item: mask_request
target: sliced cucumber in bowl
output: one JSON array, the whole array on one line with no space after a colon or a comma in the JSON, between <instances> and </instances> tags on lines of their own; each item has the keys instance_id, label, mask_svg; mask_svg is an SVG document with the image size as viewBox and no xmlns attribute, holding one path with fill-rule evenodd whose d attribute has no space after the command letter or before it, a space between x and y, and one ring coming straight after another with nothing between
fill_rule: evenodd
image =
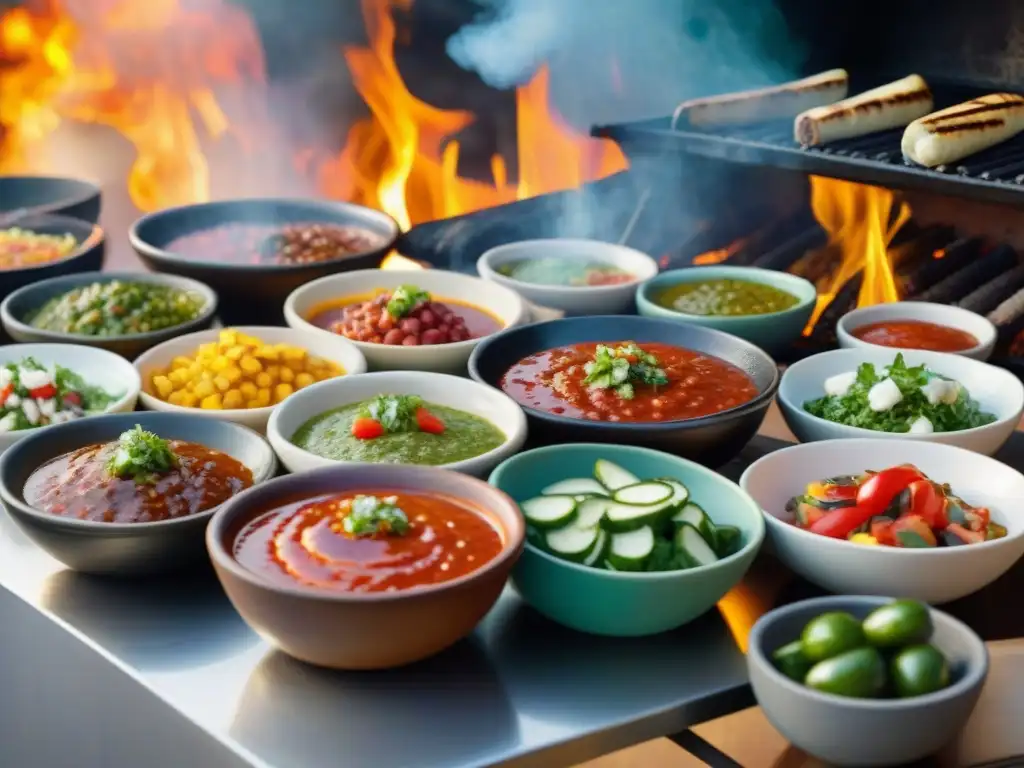
<instances>
[{"instance_id":1,"label":"sliced cucumber in bowl","mask_svg":"<svg viewBox=\"0 0 1024 768\"><path fill-rule=\"evenodd\" d=\"M591 496L609 496L608 490L596 480L592 478L570 478L552 484L544 488L540 493L545 496L552 495Z\"/></svg>"},{"instance_id":2,"label":"sliced cucumber in bowl","mask_svg":"<svg viewBox=\"0 0 1024 768\"><path fill-rule=\"evenodd\" d=\"M689 524L697 530L712 549L718 550L717 528L703 509L695 503L687 503L676 513L672 517L672 522L678 526Z\"/></svg>"},{"instance_id":3,"label":"sliced cucumber in bowl","mask_svg":"<svg viewBox=\"0 0 1024 768\"><path fill-rule=\"evenodd\" d=\"M685 554L693 567L711 565L719 560L718 556L696 527L684 522L675 533L674 542L677 550Z\"/></svg>"},{"instance_id":4,"label":"sliced cucumber in bowl","mask_svg":"<svg viewBox=\"0 0 1024 768\"><path fill-rule=\"evenodd\" d=\"M611 492L623 487L640 483L641 479L629 471L610 461L603 459L598 459L595 463L594 474L597 481Z\"/></svg>"},{"instance_id":5,"label":"sliced cucumber in bowl","mask_svg":"<svg viewBox=\"0 0 1024 768\"><path fill-rule=\"evenodd\" d=\"M527 500L521 503L520 507L526 520L538 529L554 529L566 526L576 517L579 502L572 496L539 496Z\"/></svg>"},{"instance_id":6,"label":"sliced cucumber in bowl","mask_svg":"<svg viewBox=\"0 0 1024 768\"><path fill-rule=\"evenodd\" d=\"M612 534L607 560L617 571L640 571L644 569L654 549L655 543L655 537L653 531L650 527L643 527L629 532Z\"/></svg>"},{"instance_id":7,"label":"sliced cucumber in bowl","mask_svg":"<svg viewBox=\"0 0 1024 768\"><path fill-rule=\"evenodd\" d=\"M606 514L608 509L613 503L608 498L594 497L589 497L578 503L576 517L572 524L578 527L585 528L599 527Z\"/></svg>"},{"instance_id":8,"label":"sliced cucumber in bowl","mask_svg":"<svg viewBox=\"0 0 1024 768\"><path fill-rule=\"evenodd\" d=\"M615 503L634 506L649 506L672 500L675 490L666 483L657 481L647 481L625 486L615 491L612 497Z\"/></svg>"},{"instance_id":9,"label":"sliced cucumber in bowl","mask_svg":"<svg viewBox=\"0 0 1024 768\"><path fill-rule=\"evenodd\" d=\"M586 561L591 555L601 539L603 532L596 528L582 528L572 525L563 528L550 530L545 533L545 542L548 549L553 553L568 560L579 562Z\"/></svg>"}]
</instances>

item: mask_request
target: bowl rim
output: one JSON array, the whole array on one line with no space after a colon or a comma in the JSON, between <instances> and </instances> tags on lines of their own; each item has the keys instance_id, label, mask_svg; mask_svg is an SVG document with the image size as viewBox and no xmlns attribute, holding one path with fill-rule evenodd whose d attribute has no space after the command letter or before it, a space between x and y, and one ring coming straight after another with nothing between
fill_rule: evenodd
<instances>
[{"instance_id":1,"label":"bowl rim","mask_svg":"<svg viewBox=\"0 0 1024 768\"><path fill-rule=\"evenodd\" d=\"M15 350L21 353L21 357L29 357L32 353L30 348L43 346L53 348L58 355L62 350L73 351L78 354L85 350L108 357L108 364L113 367L120 367L127 375L129 367L134 377L124 395L110 403L103 411L83 417L88 419L120 413L117 409L126 405L130 401L139 397L142 387L142 380L132 363L117 353L98 347L64 343L39 342L0 344L0 355L8 349ZM42 425L14 432L17 442L46 428L55 425Z\"/></svg>"},{"instance_id":2,"label":"bowl rim","mask_svg":"<svg viewBox=\"0 0 1024 768\"><path fill-rule=\"evenodd\" d=\"M497 488L495 481L501 479L500 475L508 470L508 466L524 456L554 454L578 448L590 449L649 457L668 458L685 466L687 470L705 476L714 481L734 486L740 493L740 497L749 500L751 509L757 512L752 517L750 540L739 550L711 564L678 570L645 572L612 571L584 565L556 557L544 551L525 539L524 548L548 561L578 572L639 583L668 580L686 573L708 573L729 565L747 555L751 549L756 551L762 544L766 534L766 527L761 508L755 499L737 483L715 471L687 459L659 450L638 446L617 445L572 442L563 444L539 447L520 452L509 457L496 466L486 481Z\"/></svg>"},{"instance_id":3,"label":"bowl rim","mask_svg":"<svg viewBox=\"0 0 1024 768\"><path fill-rule=\"evenodd\" d=\"M575 425L585 429L595 428L624 432L640 430L660 432L714 424L756 411L772 402L781 383L778 365L763 349L746 340L717 329L701 325L690 325L690 332L709 335L770 363L773 373L772 379L766 387L750 400L725 410L699 417L651 422L617 422L582 419L546 412L517 402L529 416L560 425ZM474 381L496 390L504 391L485 380L479 372L478 360L487 352L488 347L499 335L519 333L542 326L569 323L591 323L611 320L622 325L634 323L662 325L678 333L680 325L670 318L632 315L594 315L592 316L558 318L509 327L500 333L479 339L480 343L471 353L467 366L470 376ZM709 355L727 362L716 355ZM545 350L535 350L532 354Z\"/></svg>"},{"instance_id":4,"label":"bowl rim","mask_svg":"<svg viewBox=\"0 0 1024 768\"><path fill-rule=\"evenodd\" d=\"M746 487L753 470L771 464L770 459L776 454L788 451L800 452L799 448L810 451L841 447L850 448L859 445L885 443L887 448L894 442L891 438L837 438L809 443L795 443L773 451L756 460L747 467L739 478L739 485L754 499L766 520L766 524L776 530L785 531L785 535L798 535L798 540L824 547L864 547L849 541L820 535L797 527L766 510ZM953 444L930 442L925 445L941 446L935 450L941 453L946 451L965 457L979 457L989 462L999 464L1019 477L1024 489L1024 475L1013 467L992 457ZM949 556L945 548L872 547L870 552L901 552L894 557L919 558ZM1001 538L970 545L969 553L988 545L990 549L1005 546L1010 542L1024 538L1024 525L1020 530ZM917 441L912 441L915 448L922 443ZM844 550L852 553L852 548Z\"/></svg>"},{"instance_id":5,"label":"bowl rim","mask_svg":"<svg viewBox=\"0 0 1024 768\"><path fill-rule=\"evenodd\" d=\"M7 463L14 461L9 457L25 450L30 441L42 439L42 433L37 433L30 438L18 441L0 455L0 501L17 509L19 513L40 521L52 528L60 528L81 533L102 533L117 536L131 536L142 530L150 531L184 525L207 519L232 498L214 507L185 516L157 521L145 521L130 523L112 523L57 516L37 510L6 485ZM267 440L254 430L236 422L210 419L195 415L170 414L153 411L104 414L95 418L137 423L151 414L160 419L172 418L178 421L186 419L202 419L204 425L220 424L214 428L240 432L248 442L257 441L268 454L268 461L263 472L258 476L254 474L252 488L257 487L273 478L278 470L278 461L275 453ZM54 425L58 428L65 425Z\"/></svg>"},{"instance_id":6,"label":"bowl rim","mask_svg":"<svg viewBox=\"0 0 1024 768\"><path fill-rule=\"evenodd\" d=\"M659 268L656 260L642 251L621 244L586 238L533 238L499 245L486 250L476 261L477 270L482 278L504 285L514 290L525 290L539 297L555 297L569 292L574 295L599 297L622 292L657 276ZM494 268L491 262L504 256L508 252L525 247L545 248L553 251L584 247L618 253L636 261L637 265L644 268L629 281L612 285L590 286L556 286L526 282L503 275ZM575 251L560 255L576 260L580 257ZM603 262L600 256L587 254L595 261Z\"/></svg>"},{"instance_id":7,"label":"bowl rim","mask_svg":"<svg viewBox=\"0 0 1024 768\"><path fill-rule=\"evenodd\" d=\"M441 344L409 346L380 344L347 339L366 355L373 356L375 351L386 350L388 354L424 354L423 350L444 350L467 351L476 348L481 342L513 328L521 326L523 319L529 316L527 307L521 295L508 287L485 279L479 276L448 270L437 269L421 270L384 270L374 268L333 273L305 283L292 291L284 301L283 312L289 327L299 330L312 330L322 334L340 335L312 323L295 308L304 292L334 282L341 282L366 274L407 275L422 275L426 272L449 274L481 283L503 292L515 308L514 317L496 330L481 336L460 341ZM474 305L468 302L462 302L486 311L493 316L493 311L484 305ZM457 301L440 296L439 301Z\"/></svg>"},{"instance_id":8,"label":"bowl rim","mask_svg":"<svg viewBox=\"0 0 1024 768\"><path fill-rule=\"evenodd\" d=\"M971 664L959 679L945 688L928 694L902 699L876 699L847 697L821 692L799 684L784 675L775 668L763 647L763 636L768 626L804 609L821 607L821 613L830 610L843 610L843 606L853 603L876 608L889 604L898 598L879 596L855 595L829 595L799 601L774 608L761 616L751 628L748 638L748 656L753 656L757 664L772 681L793 693L806 695L813 701L823 704L840 704L855 709L874 709L884 711L898 711L937 703L962 696L984 681L989 667L989 655L984 641L966 624L952 615L928 605L933 620L938 616L951 623L953 629L981 654L982 664Z\"/></svg>"},{"instance_id":9,"label":"bowl rim","mask_svg":"<svg viewBox=\"0 0 1024 768\"><path fill-rule=\"evenodd\" d=\"M458 588L502 567L518 558L525 540L525 524L517 504L504 492L480 479L445 468L413 465L393 465L394 470L412 476L409 484L414 484L424 475L436 475L450 486L465 484L474 485L491 497L494 503L505 507L512 525L507 525L503 515L495 515L503 533L503 546L499 554L475 570L449 581L390 592L333 592L300 584L278 584L241 565L224 549L223 540L228 523L251 512L243 507L256 490L266 493L271 486L285 488L290 484L327 480L338 473L357 474L361 465L339 465L319 468L305 472L288 474L251 487L229 499L216 510L205 532L207 550L216 569L223 569L252 587L273 592L291 598L332 603L388 603L426 596ZM460 499L457 493L452 493L453 498ZM424 493L422 487L415 492ZM262 515L271 509L263 509Z\"/></svg>"},{"instance_id":10,"label":"bowl rim","mask_svg":"<svg viewBox=\"0 0 1024 768\"><path fill-rule=\"evenodd\" d=\"M79 188L78 192L52 202L33 206L23 207L26 215L36 214L57 215L55 212L87 201L94 197L102 195L102 189L98 184L83 178L78 177L47 174L15 174L3 176L4 181L11 182L17 182L29 180L36 181L40 180L45 181L65 183L71 183ZM24 210L20 207L15 209L2 211L3 215Z\"/></svg>"},{"instance_id":11,"label":"bowl rim","mask_svg":"<svg viewBox=\"0 0 1024 768\"><path fill-rule=\"evenodd\" d=\"M915 312L921 312L923 307L936 308L960 318L969 317L980 326L985 328L985 338L978 338L978 343L971 347L947 353L963 356L981 353L997 341L998 332L994 324L985 316L960 306L938 304L933 302L911 301L899 301L894 306L907 310L904 321L931 322L914 316ZM885 322L885 320L873 321L867 318L874 313L889 307L891 303L884 303L855 308L841 316L836 325L837 336L850 344L851 348L860 347L874 348L879 347L899 350L903 348L885 346L865 341L853 335L853 331L864 325L869 325L873 322ZM965 332L970 332L957 322L946 326ZM861 320L859 324L853 325L856 320ZM932 351L912 349L910 351Z\"/></svg>"},{"instance_id":12,"label":"bowl rim","mask_svg":"<svg viewBox=\"0 0 1024 768\"><path fill-rule=\"evenodd\" d=\"M144 341L171 335L177 337L184 330L200 326L211 320L217 311L219 300L217 293L210 287L194 278L166 273L117 271L107 271L103 270L59 275L30 283L12 292L0 302L0 319L4 324L20 332L58 343L72 342L85 346L112 345L125 342ZM36 328L13 314L10 308L12 304L21 298L52 285L65 284L63 293L95 282L108 283L118 280L128 283L133 282L165 286L199 294L204 300L204 307L194 318L170 327L137 334L123 334L108 336L97 336L61 332Z\"/></svg>"},{"instance_id":13,"label":"bowl rim","mask_svg":"<svg viewBox=\"0 0 1024 768\"><path fill-rule=\"evenodd\" d=\"M55 261L39 263L10 269L0 270L0 274L6 275L23 274L28 275L37 271L41 271L72 263L87 255L95 248L105 242L105 232L99 224L94 224L85 220L65 215L45 212L37 212L29 208L27 212L11 220L4 219L2 227L7 228L21 228L23 224L25 229L31 231L33 227L26 222L37 220L36 226L40 226L38 220L48 220L56 225L66 222L89 228L89 234L82 240L76 239L76 247L70 254ZM1 220L7 213L0 213Z\"/></svg>"},{"instance_id":14,"label":"bowl rim","mask_svg":"<svg viewBox=\"0 0 1024 768\"><path fill-rule=\"evenodd\" d=\"M200 344L199 336L209 336L211 341L217 339L221 331L232 330L259 337L260 333L269 330L276 332L287 332L301 337L310 335L308 331L284 326L233 325L222 328L210 328L176 336L161 342L146 350L134 359L131 364L139 375L140 379L139 397L147 409L174 413L195 414L202 413L215 416L215 418L231 421L248 417L253 418L268 416L280 403L258 408L222 409L211 413L200 408L180 406L161 399L146 391L143 365L153 365L152 360L146 358L156 357L155 353L168 345L188 339ZM351 369L346 368L341 377L363 374L368 370L365 356L351 341L340 335L334 335L338 340L351 347L350 351L359 364ZM317 354L316 357L327 359L326 355ZM334 359L331 361L340 364L339 360Z\"/></svg>"},{"instance_id":15,"label":"bowl rim","mask_svg":"<svg viewBox=\"0 0 1024 768\"><path fill-rule=\"evenodd\" d=\"M360 381L367 382L386 378L423 379L438 380L439 385L452 380L478 388L492 403L507 402L511 413L517 412L515 429L510 433L505 433L505 440L493 449L470 458L438 465L415 465L456 471L470 462L487 462L504 452L510 444L522 441L526 437L528 429L525 413L520 405L505 393L469 378L435 371L417 371L387 370L360 374ZM332 465L326 468L354 466L388 466L388 463L338 460L323 457L297 445L280 430L279 423L291 398L305 392L326 391L332 386L337 387L348 386L342 382L348 377L342 376L315 383L298 391L274 407L267 425L267 438L273 447L277 439L285 442L292 448L319 461L332 461ZM353 399L343 400L340 396L335 402L335 407L339 408L359 401ZM470 414L486 420L486 415L477 413ZM290 406L295 408L295 401Z\"/></svg>"},{"instance_id":16,"label":"bowl rim","mask_svg":"<svg viewBox=\"0 0 1024 768\"><path fill-rule=\"evenodd\" d=\"M804 417L829 425L833 429L850 430L851 436L843 439L862 438L899 439L917 442L935 442L937 436L974 436L1018 420L1024 410L1024 385L1015 375L990 363L960 354L920 350L904 350L869 344L865 347L848 347L828 350L811 355L788 366L780 378L777 396L784 417L788 408ZM937 356L968 366L984 366L990 375L1003 376L1015 385L1014 393L1018 404L1015 412L1003 416L990 423L967 429L935 433L899 433L887 432L833 422L810 413L784 395L783 386L787 377L792 375L795 381L796 376L793 372L816 358L840 354L853 356L874 350L891 350L894 358L898 354Z\"/></svg>"},{"instance_id":17,"label":"bowl rim","mask_svg":"<svg viewBox=\"0 0 1024 768\"><path fill-rule=\"evenodd\" d=\"M638 286L636 300L659 312L660 316L678 318L698 324L711 323L725 327L752 321L771 321L805 312L817 299L816 287L806 279L786 272L750 266L723 265L702 265L683 267L663 272ZM695 315L683 312L658 304L650 294L653 290L671 285L699 282L701 275L710 276L714 275L725 276L747 277L749 282L772 286L756 277L766 275L800 289L792 294L800 300L794 306L773 312L748 315ZM686 276L693 276L695 279L679 279Z\"/></svg>"},{"instance_id":18,"label":"bowl rim","mask_svg":"<svg viewBox=\"0 0 1024 768\"><path fill-rule=\"evenodd\" d=\"M162 209L145 214L134 221L128 231L128 240L133 249L154 260L179 266L189 266L224 272L232 271L285 273L309 271L318 267L334 265L349 259L388 251L402 233L400 225L391 215L383 211L353 202L295 197L271 197L237 198L182 205ZM390 231L388 235L382 235L381 243L376 247L318 262L294 264L258 264L227 262L192 258L155 246L143 239L139 232L142 227L159 218L188 210L226 208L246 204L265 205L269 204L298 205L332 211L336 213L355 212L377 220ZM253 223L242 220L227 218L220 224L241 223ZM319 223L341 224L325 220ZM203 230L189 230L186 234Z\"/></svg>"}]
</instances>

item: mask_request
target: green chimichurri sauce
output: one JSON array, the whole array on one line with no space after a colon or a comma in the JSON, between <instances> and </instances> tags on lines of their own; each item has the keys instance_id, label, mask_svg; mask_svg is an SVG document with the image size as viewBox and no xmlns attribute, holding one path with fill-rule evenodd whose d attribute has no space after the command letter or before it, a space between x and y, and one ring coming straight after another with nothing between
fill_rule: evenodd
<instances>
[{"instance_id":1,"label":"green chimichurri sauce","mask_svg":"<svg viewBox=\"0 0 1024 768\"><path fill-rule=\"evenodd\" d=\"M799 303L799 298L785 291L768 285L749 281L730 279L716 279L689 283L682 283L665 289L656 299L658 304L681 313L703 316L741 316L758 315L779 312L793 307Z\"/></svg>"},{"instance_id":2,"label":"green chimichurri sauce","mask_svg":"<svg viewBox=\"0 0 1024 768\"><path fill-rule=\"evenodd\" d=\"M295 445L322 457L335 460L374 463L411 464L436 466L473 458L500 446L506 441L506 435L487 420L463 411L429 403L423 404L431 413L443 421L446 430L441 434L416 431L388 433L373 439L359 439L352 435L352 424L367 407L370 401L347 405L318 415L301 426L290 439Z\"/></svg>"}]
</instances>

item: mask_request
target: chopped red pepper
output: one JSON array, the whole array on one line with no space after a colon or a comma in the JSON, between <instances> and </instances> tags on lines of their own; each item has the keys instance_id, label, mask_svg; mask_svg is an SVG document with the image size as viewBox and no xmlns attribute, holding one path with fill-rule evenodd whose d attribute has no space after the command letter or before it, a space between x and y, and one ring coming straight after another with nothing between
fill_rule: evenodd
<instances>
[{"instance_id":1,"label":"chopped red pepper","mask_svg":"<svg viewBox=\"0 0 1024 768\"><path fill-rule=\"evenodd\" d=\"M29 394L32 398L47 399L54 397L57 393L57 388L52 384L47 384L30 390L29 389Z\"/></svg>"},{"instance_id":2,"label":"chopped red pepper","mask_svg":"<svg viewBox=\"0 0 1024 768\"><path fill-rule=\"evenodd\" d=\"M845 539L852 532L871 519L875 514L870 508L857 506L838 509L828 513L808 527L808 531L829 537Z\"/></svg>"},{"instance_id":3,"label":"chopped red pepper","mask_svg":"<svg viewBox=\"0 0 1024 768\"><path fill-rule=\"evenodd\" d=\"M857 506L871 510L867 517L883 513L895 497L912 483L918 480L925 479L923 474L913 466L901 466L887 469L873 475L859 487L857 495Z\"/></svg>"},{"instance_id":4,"label":"chopped red pepper","mask_svg":"<svg viewBox=\"0 0 1024 768\"><path fill-rule=\"evenodd\" d=\"M443 421L423 407L419 407L416 412L416 419L418 428L422 431L433 434L443 434L446 428Z\"/></svg>"},{"instance_id":5,"label":"chopped red pepper","mask_svg":"<svg viewBox=\"0 0 1024 768\"><path fill-rule=\"evenodd\" d=\"M64 404L75 405L81 405L82 399L79 393L75 392L68 392L63 396L62 400Z\"/></svg>"},{"instance_id":6,"label":"chopped red pepper","mask_svg":"<svg viewBox=\"0 0 1024 768\"><path fill-rule=\"evenodd\" d=\"M991 519L990 512L987 508L979 507L977 508L970 508L964 510L968 528L973 531L986 531Z\"/></svg>"},{"instance_id":7,"label":"chopped red pepper","mask_svg":"<svg viewBox=\"0 0 1024 768\"><path fill-rule=\"evenodd\" d=\"M351 429L352 435L358 439L366 440L378 438L386 432L380 422L368 417L359 417L354 420Z\"/></svg>"},{"instance_id":8,"label":"chopped red pepper","mask_svg":"<svg viewBox=\"0 0 1024 768\"><path fill-rule=\"evenodd\" d=\"M903 547L937 547L937 541L934 533L926 521L921 516L908 514L895 521L891 528L895 538L895 545Z\"/></svg>"},{"instance_id":9,"label":"chopped red pepper","mask_svg":"<svg viewBox=\"0 0 1024 768\"><path fill-rule=\"evenodd\" d=\"M2 405L6 400L14 391L14 384L9 384L1 389L0 390L0 405Z\"/></svg>"},{"instance_id":10,"label":"chopped red pepper","mask_svg":"<svg viewBox=\"0 0 1024 768\"><path fill-rule=\"evenodd\" d=\"M879 517L872 520L869 531L871 536L881 545L892 546L896 546L896 540L892 528L894 521L885 517Z\"/></svg>"},{"instance_id":11,"label":"chopped red pepper","mask_svg":"<svg viewBox=\"0 0 1024 768\"><path fill-rule=\"evenodd\" d=\"M944 495L930 480L918 480L911 483L908 487L910 494L910 501L908 514L920 516L931 529L944 529L949 522L946 510L946 500Z\"/></svg>"}]
</instances>

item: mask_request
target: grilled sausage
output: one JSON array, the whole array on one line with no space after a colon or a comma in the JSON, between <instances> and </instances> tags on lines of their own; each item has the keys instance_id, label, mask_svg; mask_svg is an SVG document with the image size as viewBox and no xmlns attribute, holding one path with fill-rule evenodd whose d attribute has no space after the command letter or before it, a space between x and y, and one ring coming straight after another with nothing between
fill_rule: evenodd
<instances>
[{"instance_id":1,"label":"grilled sausage","mask_svg":"<svg viewBox=\"0 0 1024 768\"><path fill-rule=\"evenodd\" d=\"M806 111L796 117L794 124L794 136L796 141L806 147L848 138L852 138L907 125L914 120L931 112L934 106L932 94L925 80L917 74L909 76L827 106L819 106Z\"/></svg>"},{"instance_id":2,"label":"grilled sausage","mask_svg":"<svg viewBox=\"0 0 1024 768\"><path fill-rule=\"evenodd\" d=\"M1008 93L993 93L919 118L906 127L902 141L902 152L907 159L923 166L934 167L954 162L1007 140L1024 129L1024 96Z\"/></svg>"},{"instance_id":3,"label":"grilled sausage","mask_svg":"<svg viewBox=\"0 0 1024 768\"><path fill-rule=\"evenodd\" d=\"M709 128L719 126L748 124L776 119L792 118L810 108L831 103L844 98L848 91L848 73L842 69L835 69L799 80L764 88L685 101L678 106L673 116L672 125L673 129L687 126Z\"/></svg>"}]
</instances>

